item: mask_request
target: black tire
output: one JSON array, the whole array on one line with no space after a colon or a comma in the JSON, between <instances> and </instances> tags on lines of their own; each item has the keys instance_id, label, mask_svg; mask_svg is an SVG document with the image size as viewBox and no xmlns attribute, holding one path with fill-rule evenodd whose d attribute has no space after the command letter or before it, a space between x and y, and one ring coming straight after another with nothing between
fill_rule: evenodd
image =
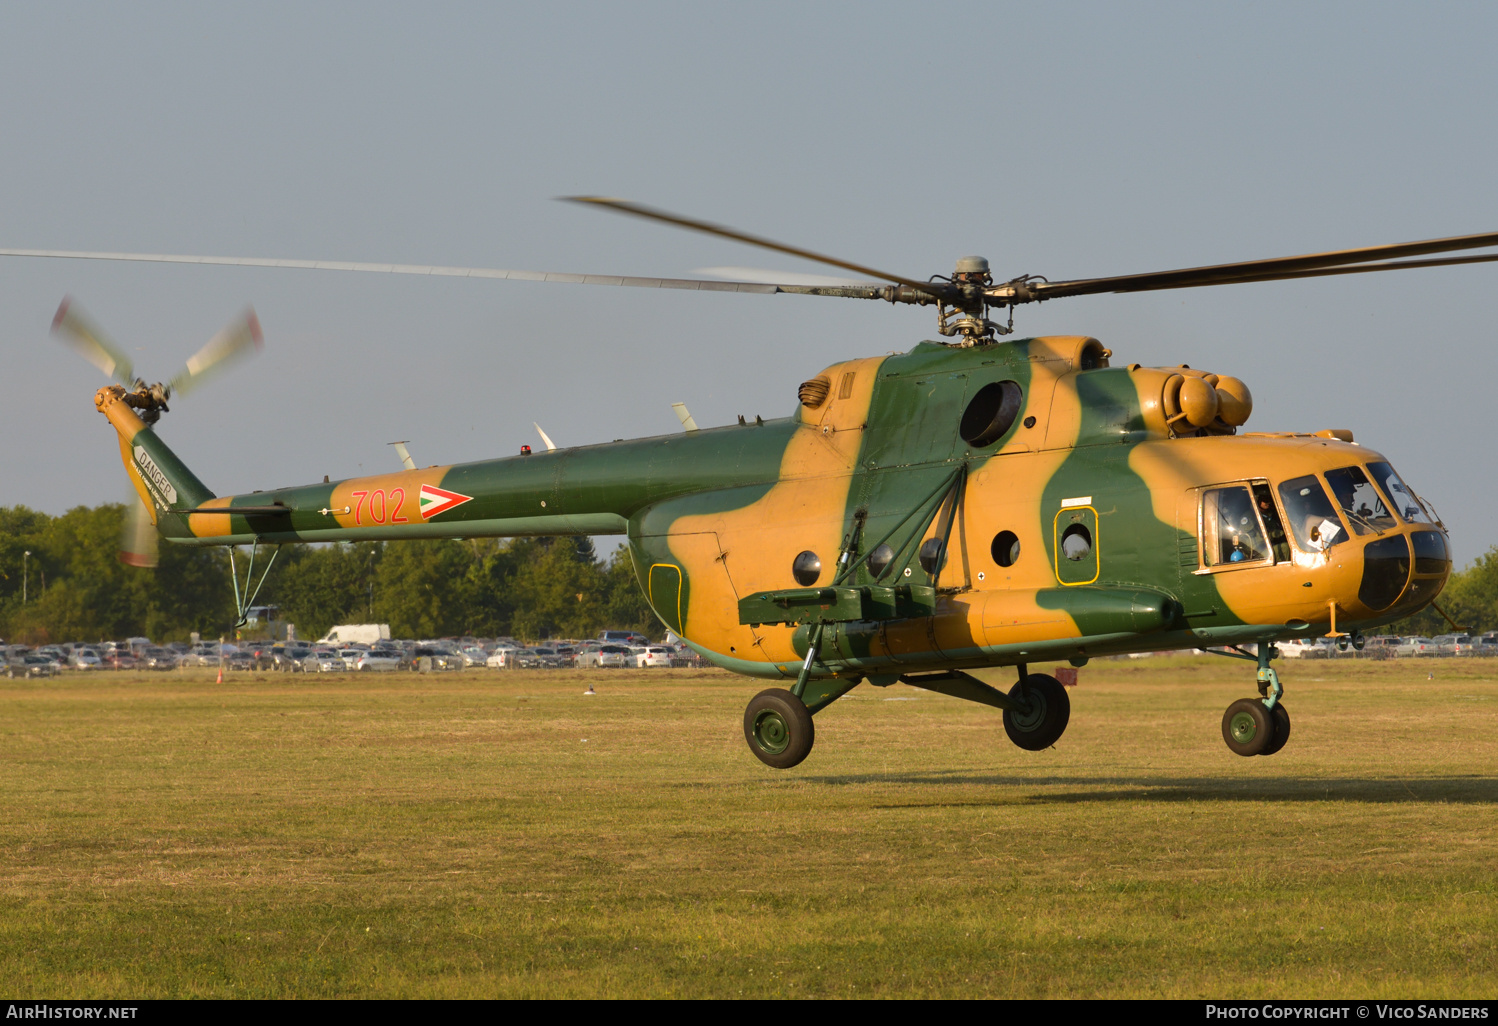
<instances>
[{"instance_id":1,"label":"black tire","mask_svg":"<svg viewBox=\"0 0 1498 1026\"><path fill-rule=\"evenodd\" d=\"M744 717L745 738L753 754L767 765L780 770L799 765L809 754L814 744L814 727L812 717L802 700L785 689L768 689L755 696L747 706Z\"/></svg>"},{"instance_id":2,"label":"black tire","mask_svg":"<svg viewBox=\"0 0 1498 1026\"><path fill-rule=\"evenodd\" d=\"M1271 712L1274 728L1274 739L1260 754L1265 756L1274 755L1284 747L1291 734L1291 719L1283 703L1277 702Z\"/></svg>"},{"instance_id":3,"label":"black tire","mask_svg":"<svg viewBox=\"0 0 1498 1026\"><path fill-rule=\"evenodd\" d=\"M1055 677L1043 674L1029 674L1022 685L1018 683L1009 691L1009 697L1018 702L1028 701L1030 707L1027 712L1019 713L1004 711L1003 718L1005 731L1012 742L1020 748L1031 751L1041 751L1054 745L1063 734L1069 722L1070 704L1066 690Z\"/></svg>"},{"instance_id":4,"label":"black tire","mask_svg":"<svg viewBox=\"0 0 1498 1026\"><path fill-rule=\"evenodd\" d=\"M1258 756L1273 744L1276 734L1273 716L1259 699L1239 699L1229 706L1222 717L1222 735L1227 746L1236 754L1243 756Z\"/></svg>"}]
</instances>

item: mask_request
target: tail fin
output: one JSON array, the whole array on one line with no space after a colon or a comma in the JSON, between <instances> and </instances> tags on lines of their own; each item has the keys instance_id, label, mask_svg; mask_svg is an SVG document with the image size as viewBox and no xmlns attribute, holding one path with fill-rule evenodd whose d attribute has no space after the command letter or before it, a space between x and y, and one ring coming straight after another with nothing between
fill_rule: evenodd
<instances>
[{"instance_id":1,"label":"tail fin","mask_svg":"<svg viewBox=\"0 0 1498 1026\"><path fill-rule=\"evenodd\" d=\"M122 459L130 479L156 526L168 534L179 534L163 523L160 515L195 508L214 496L141 419L124 399L125 389L117 385L100 388L95 397L96 406L118 432ZM172 516L167 521L180 523L182 518ZM181 533L188 533L183 523Z\"/></svg>"}]
</instances>

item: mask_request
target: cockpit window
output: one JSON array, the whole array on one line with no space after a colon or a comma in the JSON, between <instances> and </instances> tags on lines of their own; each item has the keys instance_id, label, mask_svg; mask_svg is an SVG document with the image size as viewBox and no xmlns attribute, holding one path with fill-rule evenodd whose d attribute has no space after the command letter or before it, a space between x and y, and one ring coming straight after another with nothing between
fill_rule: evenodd
<instances>
[{"instance_id":1,"label":"cockpit window","mask_svg":"<svg viewBox=\"0 0 1498 1026\"><path fill-rule=\"evenodd\" d=\"M1367 467L1395 512L1408 523L1428 524L1432 522L1417 500L1387 462L1370 463Z\"/></svg>"},{"instance_id":2,"label":"cockpit window","mask_svg":"<svg viewBox=\"0 0 1498 1026\"><path fill-rule=\"evenodd\" d=\"M1308 553L1322 552L1345 540L1347 536L1334 508L1319 480L1313 476L1306 476L1281 483L1279 492L1291 530L1299 548Z\"/></svg>"},{"instance_id":3,"label":"cockpit window","mask_svg":"<svg viewBox=\"0 0 1498 1026\"><path fill-rule=\"evenodd\" d=\"M1252 486L1254 497L1262 521L1267 531L1274 558L1278 562L1290 561L1290 547L1277 509L1267 482L1254 482Z\"/></svg>"},{"instance_id":4,"label":"cockpit window","mask_svg":"<svg viewBox=\"0 0 1498 1026\"><path fill-rule=\"evenodd\" d=\"M1353 466L1326 472L1325 477L1337 500L1345 519L1350 522L1356 534L1379 533L1386 529L1396 526L1396 522L1361 467Z\"/></svg>"},{"instance_id":5,"label":"cockpit window","mask_svg":"<svg viewBox=\"0 0 1498 1026\"><path fill-rule=\"evenodd\" d=\"M1245 485L1208 489L1203 495L1202 534L1204 563L1209 566L1262 561L1267 560L1269 550L1249 489Z\"/></svg>"}]
</instances>

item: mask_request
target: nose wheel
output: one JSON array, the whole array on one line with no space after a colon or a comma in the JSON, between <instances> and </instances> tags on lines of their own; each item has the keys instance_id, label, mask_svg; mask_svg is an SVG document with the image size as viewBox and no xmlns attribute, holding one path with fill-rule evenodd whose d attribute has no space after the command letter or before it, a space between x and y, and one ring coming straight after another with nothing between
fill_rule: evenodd
<instances>
[{"instance_id":1,"label":"nose wheel","mask_svg":"<svg viewBox=\"0 0 1498 1026\"><path fill-rule=\"evenodd\" d=\"M1222 736L1229 749L1239 756L1275 755L1286 745L1291 733L1290 715L1282 702L1283 686L1269 662L1275 651L1268 643L1260 643L1257 659L1259 665L1257 680L1260 697L1240 699L1229 706L1222 717Z\"/></svg>"},{"instance_id":2,"label":"nose wheel","mask_svg":"<svg viewBox=\"0 0 1498 1026\"><path fill-rule=\"evenodd\" d=\"M1272 755L1281 750L1289 739L1291 727L1289 714L1281 702L1269 709L1261 699L1250 698L1237 700L1229 706L1222 718L1222 736L1229 749L1240 756Z\"/></svg>"}]
</instances>

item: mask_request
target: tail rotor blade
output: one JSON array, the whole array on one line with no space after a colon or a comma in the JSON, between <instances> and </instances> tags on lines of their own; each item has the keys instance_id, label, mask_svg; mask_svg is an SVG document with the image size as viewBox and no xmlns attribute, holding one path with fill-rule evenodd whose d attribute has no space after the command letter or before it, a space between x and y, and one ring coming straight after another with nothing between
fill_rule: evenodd
<instances>
[{"instance_id":1,"label":"tail rotor blade","mask_svg":"<svg viewBox=\"0 0 1498 1026\"><path fill-rule=\"evenodd\" d=\"M69 295L63 299L54 318L52 329L53 335L72 347L106 375L129 387L133 384L133 366L129 358L93 323Z\"/></svg>"},{"instance_id":2,"label":"tail rotor blade","mask_svg":"<svg viewBox=\"0 0 1498 1026\"><path fill-rule=\"evenodd\" d=\"M181 395L200 385L211 372L238 358L263 348L263 337L260 325L253 308L247 308L244 313L229 324L188 360L182 371L171 380L170 387L173 393Z\"/></svg>"},{"instance_id":3,"label":"tail rotor blade","mask_svg":"<svg viewBox=\"0 0 1498 1026\"><path fill-rule=\"evenodd\" d=\"M126 509L119 552L119 561L130 566L148 568L157 566L159 561L159 537L148 512L138 497L132 495Z\"/></svg>"}]
</instances>

